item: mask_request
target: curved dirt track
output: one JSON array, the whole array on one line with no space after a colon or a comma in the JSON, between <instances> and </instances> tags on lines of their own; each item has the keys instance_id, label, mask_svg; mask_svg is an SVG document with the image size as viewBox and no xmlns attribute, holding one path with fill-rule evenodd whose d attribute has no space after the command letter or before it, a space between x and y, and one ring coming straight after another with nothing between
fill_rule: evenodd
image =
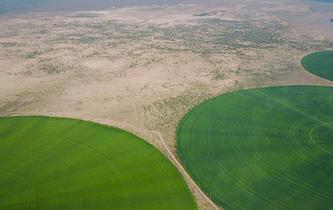
<instances>
[{"instance_id":1,"label":"curved dirt track","mask_svg":"<svg viewBox=\"0 0 333 210\"><path fill-rule=\"evenodd\" d=\"M151 133L153 133L158 136L167 154L166 155L170 161L174 164L183 176L192 189L193 188L198 191L205 200L215 209L221 209L204 193L201 189L193 180L189 175L182 165L171 151L165 142L161 134L157 131L151 131Z\"/></svg>"}]
</instances>

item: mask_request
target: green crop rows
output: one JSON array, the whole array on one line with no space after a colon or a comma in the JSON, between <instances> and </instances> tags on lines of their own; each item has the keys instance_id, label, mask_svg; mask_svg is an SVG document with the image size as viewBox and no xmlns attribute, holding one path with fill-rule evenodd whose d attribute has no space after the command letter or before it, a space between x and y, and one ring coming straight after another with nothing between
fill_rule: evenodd
<instances>
[{"instance_id":1,"label":"green crop rows","mask_svg":"<svg viewBox=\"0 0 333 210\"><path fill-rule=\"evenodd\" d=\"M333 50L329 51L321 51L310 54L306 56L302 59L302 64L305 69L316 75L332 81L333 81Z\"/></svg>"},{"instance_id":2,"label":"green crop rows","mask_svg":"<svg viewBox=\"0 0 333 210\"><path fill-rule=\"evenodd\" d=\"M197 107L186 115L181 121L177 130L177 151L183 163L192 176L202 188L214 201L225 209L270 209L293 209L312 210L316 209L327 210L333 209L333 88L329 87L301 86L288 86L245 90L217 97Z\"/></svg>"}]
</instances>

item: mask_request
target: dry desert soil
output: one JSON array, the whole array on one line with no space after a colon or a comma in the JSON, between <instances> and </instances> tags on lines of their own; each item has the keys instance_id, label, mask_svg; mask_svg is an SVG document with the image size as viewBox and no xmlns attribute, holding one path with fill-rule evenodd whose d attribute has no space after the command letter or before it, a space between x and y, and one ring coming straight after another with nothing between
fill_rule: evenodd
<instances>
[{"instance_id":1,"label":"dry desert soil","mask_svg":"<svg viewBox=\"0 0 333 210\"><path fill-rule=\"evenodd\" d=\"M306 1L284 1L262 0L234 1L210 4L181 4L158 6L112 7L103 10L75 11L34 11L16 14L4 14L0 16L0 116L23 115L37 115L60 116L90 120L126 129L144 138L163 152L172 160L184 175L196 199L200 209L212 209L217 208L191 180L178 162L178 158L175 151L175 132L177 124L184 114L196 105L212 97L228 92L246 88L285 85L307 84L333 86L332 82L324 80L305 71L300 64L301 58L308 53L333 48L333 25L328 20L333 16L333 4L319 5Z\"/></svg>"}]
</instances>

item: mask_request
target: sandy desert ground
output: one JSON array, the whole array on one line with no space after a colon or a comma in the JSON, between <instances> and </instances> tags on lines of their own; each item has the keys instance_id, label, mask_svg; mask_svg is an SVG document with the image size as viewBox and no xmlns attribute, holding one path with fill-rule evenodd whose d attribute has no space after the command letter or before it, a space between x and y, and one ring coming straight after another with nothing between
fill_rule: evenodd
<instances>
[{"instance_id":1,"label":"sandy desert ground","mask_svg":"<svg viewBox=\"0 0 333 210\"><path fill-rule=\"evenodd\" d=\"M22 14L9 14L0 16L0 116L21 114L32 115L51 115L87 119L123 128L143 137L160 149L171 158L175 153L175 130L178 122L184 114L196 105L210 98L230 91L260 86L305 84L328 85L332 87L333 83L317 77L303 70L300 64L301 58L309 52L333 48L333 24L329 21L333 16L333 5L315 5L302 1L249 1L228 1L212 4L185 4L170 6L158 6L111 8L97 11L33 12ZM196 196L200 209L214 208L193 185L192 190Z\"/></svg>"}]
</instances>

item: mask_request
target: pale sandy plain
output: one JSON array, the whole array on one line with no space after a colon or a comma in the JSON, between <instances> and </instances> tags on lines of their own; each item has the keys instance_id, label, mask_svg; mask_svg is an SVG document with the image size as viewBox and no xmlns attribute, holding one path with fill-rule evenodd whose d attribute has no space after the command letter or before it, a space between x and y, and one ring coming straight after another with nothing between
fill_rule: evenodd
<instances>
[{"instance_id":1,"label":"pale sandy plain","mask_svg":"<svg viewBox=\"0 0 333 210\"><path fill-rule=\"evenodd\" d=\"M0 115L39 115L62 116L90 120L126 129L144 138L165 153L176 165L184 175L196 199L200 209L215 209L214 205L202 193L190 179L177 161L175 142L175 132L177 124L183 115L196 105L212 97L231 91L247 88L277 85L311 84L316 85L333 85L333 83L317 77L303 70L299 62L303 56L314 51L333 48L333 24L328 21L333 15L333 5L314 6L310 3L303 1L248 0L209 4L192 4L165 6L110 8L100 11L33 12L22 14L11 14L0 16Z\"/></svg>"}]
</instances>

